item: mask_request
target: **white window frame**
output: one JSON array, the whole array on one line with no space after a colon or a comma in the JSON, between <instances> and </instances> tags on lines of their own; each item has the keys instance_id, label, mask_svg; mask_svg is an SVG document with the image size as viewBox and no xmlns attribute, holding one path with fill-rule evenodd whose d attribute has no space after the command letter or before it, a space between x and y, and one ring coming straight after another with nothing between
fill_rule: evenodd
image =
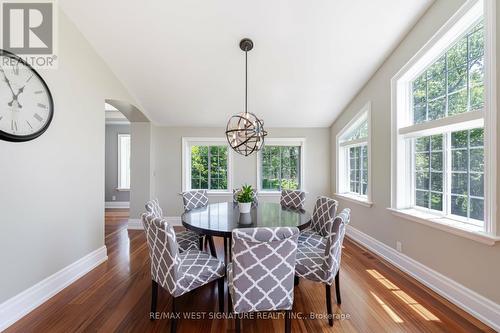
<instances>
[{"instance_id":1,"label":"white window frame","mask_svg":"<svg viewBox=\"0 0 500 333\"><path fill-rule=\"evenodd\" d=\"M306 138L265 138L265 145L272 146L300 146L300 186L299 190L306 192L305 187L306 189L305 170ZM264 190L261 183L262 177L261 173L262 171L261 160L262 162L262 149L257 154L256 162L257 168L257 191L259 196L277 196L281 195L281 191L269 190Z\"/></svg>"},{"instance_id":2,"label":"white window frame","mask_svg":"<svg viewBox=\"0 0 500 333\"><path fill-rule=\"evenodd\" d=\"M182 191L188 191L192 190L191 185L191 147L199 145L210 146L226 146L228 154L227 167L227 182L228 190L207 190L207 193L213 195L232 195L233 181L233 159L232 150L225 138L216 138L194 137L182 137Z\"/></svg>"},{"instance_id":3,"label":"white window frame","mask_svg":"<svg viewBox=\"0 0 500 333\"><path fill-rule=\"evenodd\" d=\"M128 187L126 185L125 187L121 186L122 184L122 177L124 176L121 171L122 167L122 156L121 152L122 138L129 138L130 142L130 147L131 145L131 138L130 134L119 133L117 136L117 147L118 155L117 166L118 170L117 189L119 191L130 191L130 159L129 162L129 173L128 178L129 182ZM129 159L131 154L129 152Z\"/></svg>"},{"instance_id":4,"label":"white window frame","mask_svg":"<svg viewBox=\"0 0 500 333\"><path fill-rule=\"evenodd\" d=\"M391 210L398 216L457 234L461 236L491 244L500 240L496 233L496 92L495 11L495 0L468 0L431 39L391 80L392 137L391 166L392 183L391 188ZM485 198L484 229L464 224L458 219L454 219L416 210L412 206L413 199L411 191L413 179L411 166L412 162L412 152L410 140L404 140L417 136L426 136L451 130L456 131L476 127L484 127L484 168ZM411 117L411 82L415 78L437 59L477 21L482 15L484 19L485 37L485 97L484 112L468 112L449 117L420 124L413 125Z\"/></svg>"},{"instance_id":5,"label":"white window frame","mask_svg":"<svg viewBox=\"0 0 500 333\"><path fill-rule=\"evenodd\" d=\"M369 100L361 109L344 127L336 136L336 159L337 163L336 172L336 191L335 196L369 207L373 206L372 197L372 162L371 135L372 131L371 126L371 103ZM350 192L350 180L349 157L349 148L367 145L368 159L368 186L366 195L361 195L356 193ZM367 121L368 127L368 131L367 138L358 139L350 141L343 142L342 138L357 127L361 125L365 121Z\"/></svg>"}]
</instances>

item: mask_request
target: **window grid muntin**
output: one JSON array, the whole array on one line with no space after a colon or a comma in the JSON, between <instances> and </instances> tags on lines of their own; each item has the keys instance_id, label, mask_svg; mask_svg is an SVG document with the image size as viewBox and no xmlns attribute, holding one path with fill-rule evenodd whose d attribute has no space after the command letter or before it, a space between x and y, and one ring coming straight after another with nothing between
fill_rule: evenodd
<instances>
[{"instance_id":1,"label":"window grid muntin","mask_svg":"<svg viewBox=\"0 0 500 333\"><path fill-rule=\"evenodd\" d=\"M480 130L477 128L467 130L449 133L450 139L450 184L449 201L450 199L449 215L460 219L464 219L472 224L482 226L484 222L485 209L484 205L485 201L484 192L485 194L484 168L482 172L476 171L472 171L471 166L471 151L476 150L482 150L483 160L483 169L484 167L484 130L482 127L483 135L483 144L480 146L471 146L471 132L474 130ZM463 171L458 170L453 170L453 151L467 151L467 170ZM466 174L467 190L467 194L453 193L453 174ZM456 214L452 214L451 206L454 195L456 197L466 198L467 204L467 209L466 216ZM479 196L471 195L471 175L479 175L483 177L483 196ZM453 133L458 133L460 132L467 132L467 146L465 147L453 148L451 142ZM482 200L483 208L482 214L483 218L482 220L471 218L471 204L472 200Z\"/></svg>"},{"instance_id":2,"label":"window grid muntin","mask_svg":"<svg viewBox=\"0 0 500 333\"><path fill-rule=\"evenodd\" d=\"M295 164L296 168L296 178L297 184L296 189L300 189L302 186L301 171L302 166L301 163L301 158L302 150L300 145L266 145L262 150L260 161L261 165L260 178L261 176L260 185L261 189L265 191L280 191L284 189L282 185L284 180L283 175L283 156L286 149L289 153L291 149L296 150L296 160L292 163L290 158L290 177L285 179L292 180L291 176L292 170L292 164ZM264 186L265 182L271 183L270 180L274 174L278 180L278 187ZM273 156L278 156L279 166L277 166L277 173L273 172L276 167L272 165L273 149L278 152Z\"/></svg>"},{"instance_id":3,"label":"window grid muntin","mask_svg":"<svg viewBox=\"0 0 500 333\"><path fill-rule=\"evenodd\" d=\"M485 194L484 170L481 172L470 171L471 167L470 150L483 150L483 165L484 167L484 128L472 128L458 132L467 131L467 148L452 148L452 134L457 132L448 131L442 134L437 134L443 136L443 165L442 169L443 175L442 211L435 210L430 208L431 204L431 196L429 193L428 207L416 206L416 194L417 190L416 185L416 141L418 138L412 139L412 178L413 208L426 211L433 212L438 215L447 217L469 224L477 226L484 227L485 205L485 201L484 192ZM452 193L452 177L453 173L462 173L467 174L467 195ZM452 171L452 152L458 150L467 150L467 171ZM453 196L467 197L467 217L459 215L452 214L451 207ZM483 176L483 197L470 195L470 185L471 181L470 174L478 174ZM471 199L483 200L483 220L474 219L470 217L471 204L470 206ZM474 130L483 130L483 145L471 146L470 133ZM429 175L429 189L432 189L431 177ZM431 141L429 144L429 150L433 150ZM429 156L429 164L432 164L431 159ZM426 151L419 151L420 154ZM428 169L431 170L431 165ZM424 136L419 138L426 138Z\"/></svg>"},{"instance_id":4,"label":"window grid muntin","mask_svg":"<svg viewBox=\"0 0 500 333\"><path fill-rule=\"evenodd\" d=\"M469 30L447 49L445 53L438 58L413 80L410 84L411 100L410 98L411 108L412 124L419 124L434 120L429 118L429 104L444 97L445 101L444 116L436 119L445 118L449 116L449 96L457 94L462 90L467 90L467 103L466 110L459 113L464 113L484 108L484 46L485 40L484 36L485 32L484 27L483 18L480 18L473 26L473 27ZM463 38L466 38L466 48L467 58L465 64L460 64L452 69L456 69L461 66L465 66L466 74L466 85L464 88L456 90L450 93L448 80L449 76L448 59L448 52L463 40ZM445 66L444 70L445 86L445 91L444 95L440 95L430 99L428 98L429 94L429 70L444 57ZM415 99L413 95L415 91L414 86L415 82L422 78L422 76L425 76L425 120L418 122L415 121ZM470 62L482 59L482 83L477 85L471 86L470 83ZM483 45L481 53L472 58L470 55L470 37L482 29L483 39ZM480 107L476 109L471 109L471 100L472 88L480 87L483 86L483 99Z\"/></svg>"},{"instance_id":5,"label":"window grid muntin","mask_svg":"<svg viewBox=\"0 0 500 333\"><path fill-rule=\"evenodd\" d=\"M362 144L345 147L345 152L347 156L348 184L348 192L356 195L363 196L367 196L368 190L368 169L364 167L364 159L366 158L368 164L368 146L366 142ZM351 176L353 171L358 177L357 182L355 177L354 181ZM351 158L351 151L357 152L355 158ZM351 161L353 159L355 163L354 168L352 168ZM362 174L366 171L367 173L367 178ZM355 189L353 190L352 186L354 183ZM366 189L362 188L366 184Z\"/></svg>"},{"instance_id":6,"label":"window grid muntin","mask_svg":"<svg viewBox=\"0 0 500 333\"><path fill-rule=\"evenodd\" d=\"M413 169L413 191L414 195L413 206L442 213L445 208L445 168L445 150L444 152L445 138L443 134L437 134L439 135L427 136L414 139L412 144L413 150L412 156L414 161L412 169ZM428 180L427 189L417 189L417 173L428 173ZM428 165L427 169L417 170L417 154L428 154ZM432 153L441 153L441 170L439 171L433 169L432 160ZM441 191L436 191L432 189L433 183L432 179L433 174L436 174L441 173ZM427 193L428 196L427 201L427 207L417 205L417 193ZM432 208L432 198L433 194L441 196L441 210L439 210ZM428 138L428 150L417 150L417 139ZM441 149L433 149L433 137L438 137L441 136Z\"/></svg>"},{"instance_id":7,"label":"window grid muntin","mask_svg":"<svg viewBox=\"0 0 500 333\"><path fill-rule=\"evenodd\" d=\"M223 145L192 145L189 150L191 165L190 175L191 183L191 189L202 189L218 191L223 190L228 190L228 153L227 146ZM197 177L193 177L193 164L192 166L193 159L192 150L195 146L205 150L206 148L207 153L203 155L207 162L206 168L207 172L206 187L202 185L205 181L204 177L200 173ZM225 168L225 172L223 172L225 176L226 186L225 188L217 188L218 186L212 187L212 181L215 180L219 182L224 180L224 177L212 177L212 168L211 164L213 156L217 158L217 164L218 168L221 168L221 157L224 157L223 155L225 155L225 161L226 159ZM213 155L212 152L212 148L217 148L217 154ZM225 154L222 154L220 154L221 150L225 150Z\"/></svg>"}]
</instances>

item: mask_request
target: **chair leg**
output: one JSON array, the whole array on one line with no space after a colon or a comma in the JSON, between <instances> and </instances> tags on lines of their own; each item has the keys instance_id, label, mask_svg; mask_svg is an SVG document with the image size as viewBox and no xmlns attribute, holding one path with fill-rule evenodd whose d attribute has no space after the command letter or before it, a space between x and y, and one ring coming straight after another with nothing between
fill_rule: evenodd
<instances>
[{"instance_id":1,"label":"chair leg","mask_svg":"<svg viewBox=\"0 0 500 333\"><path fill-rule=\"evenodd\" d=\"M238 315L235 315L235 327L236 333L240 333L241 331L241 326L240 319Z\"/></svg>"},{"instance_id":2,"label":"chair leg","mask_svg":"<svg viewBox=\"0 0 500 333\"><path fill-rule=\"evenodd\" d=\"M199 235L199 250L202 251L203 251L204 240L204 236L203 235Z\"/></svg>"},{"instance_id":3,"label":"chair leg","mask_svg":"<svg viewBox=\"0 0 500 333\"><path fill-rule=\"evenodd\" d=\"M228 314L232 313L233 311L233 307L231 295L229 289L228 290Z\"/></svg>"},{"instance_id":4,"label":"chair leg","mask_svg":"<svg viewBox=\"0 0 500 333\"><path fill-rule=\"evenodd\" d=\"M291 333L291 310L287 310L285 313L285 333Z\"/></svg>"},{"instance_id":5,"label":"chair leg","mask_svg":"<svg viewBox=\"0 0 500 333\"><path fill-rule=\"evenodd\" d=\"M171 323L171 333L175 333L176 331L177 323L177 319L176 302L176 298L174 297L172 297L172 312L173 316Z\"/></svg>"},{"instance_id":6,"label":"chair leg","mask_svg":"<svg viewBox=\"0 0 500 333\"><path fill-rule=\"evenodd\" d=\"M150 320L154 320L154 315L156 312L157 304L158 288L158 284L156 281L152 280L152 292L151 303Z\"/></svg>"},{"instance_id":7,"label":"chair leg","mask_svg":"<svg viewBox=\"0 0 500 333\"><path fill-rule=\"evenodd\" d=\"M341 303L340 285L339 278L339 271L338 271L335 277L335 281L336 295L337 304L340 305Z\"/></svg>"},{"instance_id":8,"label":"chair leg","mask_svg":"<svg viewBox=\"0 0 500 333\"><path fill-rule=\"evenodd\" d=\"M333 326L333 317L331 301L331 289L330 285L326 284L325 283L326 291L326 301L328 317L329 325L332 326Z\"/></svg>"},{"instance_id":9,"label":"chair leg","mask_svg":"<svg viewBox=\"0 0 500 333\"><path fill-rule=\"evenodd\" d=\"M228 256L228 250L227 252L228 248L227 243L228 241L226 237L223 237L224 249L224 262L227 266Z\"/></svg>"},{"instance_id":10,"label":"chair leg","mask_svg":"<svg viewBox=\"0 0 500 333\"><path fill-rule=\"evenodd\" d=\"M218 294L219 300L218 298L219 307L219 311L220 313L224 312L224 277L222 277L217 280L218 285Z\"/></svg>"},{"instance_id":11,"label":"chair leg","mask_svg":"<svg viewBox=\"0 0 500 333\"><path fill-rule=\"evenodd\" d=\"M229 262L232 262L232 237L230 236L228 240L229 250L228 248L229 256Z\"/></svg>"},{"instance_id":12,"label":"chair leg","mask_svg":"<svg viewBox=\"0 0 500 333\"><path fill-rule=\"evenodd\" d=\"M213 238L212 236L207 236L211 254L213 257L217 257L217 256L214 243Z\"/></svg>"},{"instance_id":13,"label":"chair leg","mask_svg":"<svg viewBox=\"0 0 500 333\"><path fill-rule=\"evenodd\" d=\"M300 282L299 278L296 274L294 277L294 286L298 286Z\"/></svg>"}]
</instances>

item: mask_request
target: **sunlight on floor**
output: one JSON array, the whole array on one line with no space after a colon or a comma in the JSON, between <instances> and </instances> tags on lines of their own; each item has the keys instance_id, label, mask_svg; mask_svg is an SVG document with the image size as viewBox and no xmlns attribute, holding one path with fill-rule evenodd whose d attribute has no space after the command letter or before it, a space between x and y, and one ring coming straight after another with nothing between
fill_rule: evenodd
<instances>
[{"instance_id":1,"label":"sunlight on floor","mask_svg":"<svg viewBox=\"0 0 500 333\"><path fill-rule=\"evenodd\" d=\"M392 291L392 293L405 303L425 320L430 321L439 321L441 320L431 312L394 284L386 278L376 270L372 269L368 269L367 272L384 286L388 289Z\"/></svg>"},{"instance_id":2,"label":"sunlight on floor","mask_svg":"<svg viewBox=\"0 0 500 333\"><path fill-rule=\"evenodd\" d=\"M374 293L370 291L371 294L382 307L391 318L394 322L399 323L403 323L403 320L387 305Z\"/></svg>"}]
</instances>

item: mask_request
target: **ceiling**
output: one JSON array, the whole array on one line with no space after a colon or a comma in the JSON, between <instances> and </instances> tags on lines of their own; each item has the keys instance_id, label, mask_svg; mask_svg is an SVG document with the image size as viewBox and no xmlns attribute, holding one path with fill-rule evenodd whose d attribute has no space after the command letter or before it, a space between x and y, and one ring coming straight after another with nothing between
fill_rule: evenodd
<instances>
[{"instance_id":1,"label":"ceiling","mask_svg":"<svg viewBox=\"0 0 500 333\"><path fill-rule=\"evenodd\" d=\"M252 1L236 0L140 0L59 0L61 7L95 48L140 105L144 112L154 123L167 126L194 126L223 127L230 115L243 111L244 91L244 53L237 47L241 38L250 37L256 46L249 54L249 110L263 118L267 127L325 127L330 125L428 7L433 0L318 0L314 1L292 0L256 0Z\"/></svg>"}]
</instances>

